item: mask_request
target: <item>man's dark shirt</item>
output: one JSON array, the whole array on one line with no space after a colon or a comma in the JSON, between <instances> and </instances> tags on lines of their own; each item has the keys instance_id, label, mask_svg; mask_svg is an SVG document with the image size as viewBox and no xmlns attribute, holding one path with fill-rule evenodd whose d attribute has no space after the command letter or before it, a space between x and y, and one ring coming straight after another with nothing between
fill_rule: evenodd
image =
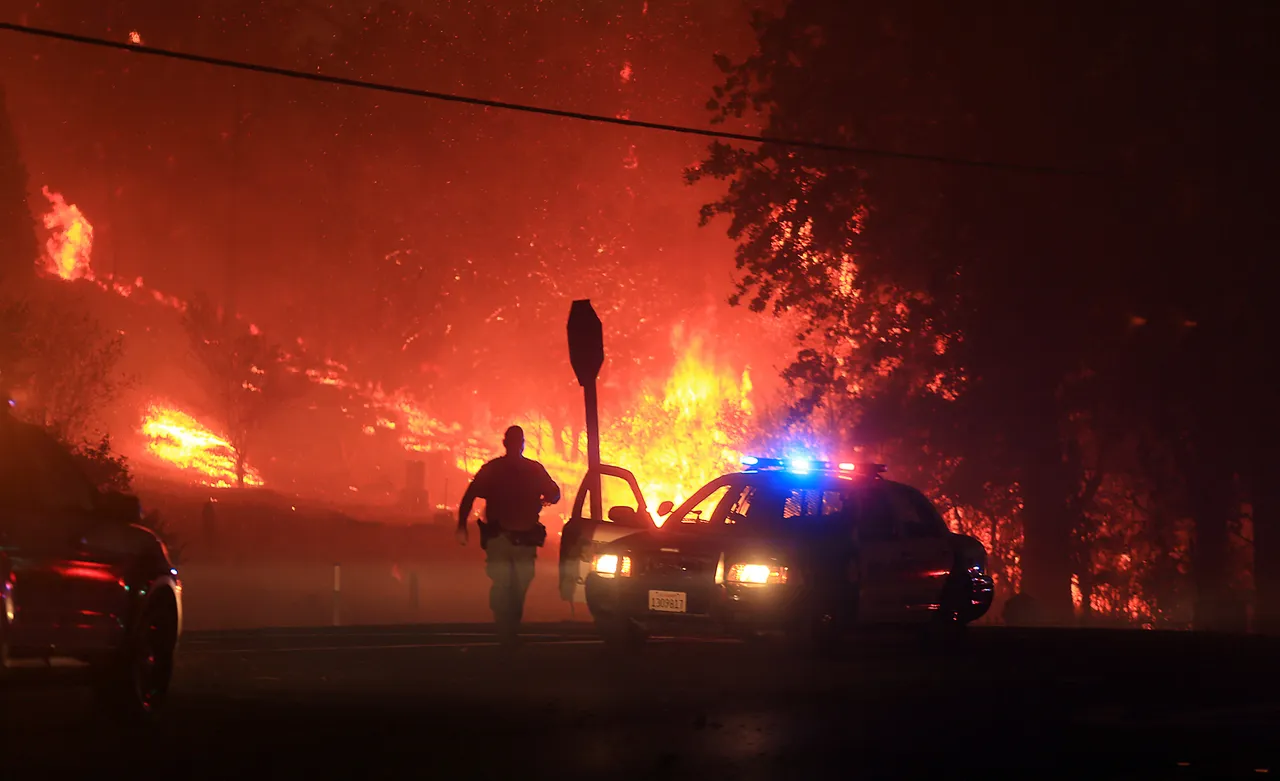
<instances>
[{"instance_id":1,"label":"man's dark shirt","mask_svg":"<svg viewBox=\"0 0 1280 781\"><path fill-rule=\"evenodd\" d=\"M554 504L560 500L560 488L539 462L517 455L508 455L486 462L475 475L462 500L459 510L459 524L465 525L475 499L482 498L486 501L486 520L496 528L509 531L526 531L535 528L544 502Z\"/></svg>"}]
</instances>

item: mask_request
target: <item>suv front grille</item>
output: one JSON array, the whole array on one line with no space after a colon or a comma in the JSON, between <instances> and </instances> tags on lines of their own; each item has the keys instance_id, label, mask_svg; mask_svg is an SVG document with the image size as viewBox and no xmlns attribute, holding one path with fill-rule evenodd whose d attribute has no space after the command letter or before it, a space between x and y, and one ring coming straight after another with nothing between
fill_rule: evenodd
<instances>
[{"instance_id":1,"label":"suv front grille","mask_svg":"<svg viewBox=\"0 0 1280 781\"><path fill-rule=\"evenodd\" d=\"M669 554L658 554L644 562L642 572L647 575L674 576L697 576L707 569L704 563L693 558Z\"/></svg>"}]
</instances>

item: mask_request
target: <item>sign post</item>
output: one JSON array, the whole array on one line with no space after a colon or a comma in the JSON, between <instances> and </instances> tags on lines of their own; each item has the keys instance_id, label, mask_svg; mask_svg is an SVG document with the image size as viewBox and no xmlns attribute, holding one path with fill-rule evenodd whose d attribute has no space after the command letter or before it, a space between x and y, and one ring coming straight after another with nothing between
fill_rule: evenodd
<instances>
[{"instance_id":1,"label":"sign post","mask_svg":"<svg viewBox=\"0 0 1280 781\"><path fill-rule=\"evenodd\" d=\"M588 451L589 482L588 487L592 520L599 521L603 519L603 506L598 468L600 464L599 424L596 381L604 360L602 323L588 299L572 301L567 327L570 360L577 379L584 390Z\"/></svg>"}]
</instances>

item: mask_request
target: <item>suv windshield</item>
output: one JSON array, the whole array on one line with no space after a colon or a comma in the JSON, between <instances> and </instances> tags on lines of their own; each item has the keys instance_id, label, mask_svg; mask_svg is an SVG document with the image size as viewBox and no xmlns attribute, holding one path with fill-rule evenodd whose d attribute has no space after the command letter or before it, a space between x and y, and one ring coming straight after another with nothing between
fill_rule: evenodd
<instances>
[{"instance_id":1,"label":"suv windshield","mask_svg":"<svg viewBox=\"0 0 1280 781\"><path fill-rule=\"evenodd\" d=\"M667 523L684 529L727 530L756 534L766 534L804 529L833 531L857 525L861 536L865 541L886 540L901 536L909 539L932 538L948 534L947 526L930 501L916 489L902 484L880 480L871 483L823 474L805 475L772 472L728 475L707 485L669 517Z\"/></svg>"},{"instance_id":2,"label":"suv windshield","mask_svg":"<svg viewBox=\"0 0 1280 781\"><path fill-rule=\"evenodd\" d=\"M727 476L707 485L671 516L668 523L679 524L681 528L724 529L729 527L748 532L767 533L811 520L846 518L853 506L858 487L851 482L822 476L815 477L764 473Z\"/></svg>"}]
</instances>

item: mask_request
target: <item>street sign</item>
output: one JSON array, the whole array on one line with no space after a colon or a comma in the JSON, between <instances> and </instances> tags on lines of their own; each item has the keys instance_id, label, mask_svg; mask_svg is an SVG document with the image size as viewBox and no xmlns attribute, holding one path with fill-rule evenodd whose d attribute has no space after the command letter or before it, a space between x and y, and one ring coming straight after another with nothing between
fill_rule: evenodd
<instances>
[{"instance_id":1,"label":"street sign","mask_svg":"<svg viewBox=\"0 0 1280 781\"><path fill-rule=\"evenodd\" d=\"M590 481L589 491L592 517L596 522L603 520L603 510L599 476L594 468L600 465L600 444L596 379L603 364L604 356L602 323L588 299L572 301L567 327L571 365L580 384L583 388L588 448L588 461Z\"/></svg>"},{"instance_id":2,"label":"street sign","mask_svg":"<svg viewBox=\"0 0 1280 781\"><path fill-rule=\"evenodd\" d=\"M604 355L602 323L588 299L572 301L567 328L571 365L581 386L585 387L594 383L603 365Z\"/></svg>"}]
</instances>

